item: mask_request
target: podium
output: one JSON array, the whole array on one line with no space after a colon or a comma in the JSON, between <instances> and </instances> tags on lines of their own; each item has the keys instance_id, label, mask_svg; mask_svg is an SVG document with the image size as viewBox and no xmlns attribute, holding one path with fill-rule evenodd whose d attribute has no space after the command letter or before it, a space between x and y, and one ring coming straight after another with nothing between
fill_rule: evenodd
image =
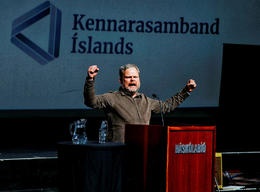
<instances>
[{"instance_id":1,"label":"podium","mask_svg":"<svg viewBox=\"0 0 260 192\"><path fill-rule=\"evenodd\" d=\"M173 192L214 192L214 169L216 141L216 131L215 126L193 126L171 127L164 127L157 125L126 125L125 140L128 147L127 151L127 156L128 178L126 183L128 191L137 192L148 192L152 191Z\"/></svg>"}]
</instances>

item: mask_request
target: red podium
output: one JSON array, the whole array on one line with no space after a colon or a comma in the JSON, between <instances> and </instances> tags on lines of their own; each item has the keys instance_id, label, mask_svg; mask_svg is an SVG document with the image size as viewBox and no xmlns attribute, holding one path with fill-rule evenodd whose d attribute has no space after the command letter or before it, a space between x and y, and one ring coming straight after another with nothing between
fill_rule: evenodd
<instances>
[{"instance_id":1,"label":"red podium","mask_svg":"<svg viewBox=\"0 0 260 192\"><path fill-rule=\"evenodd\" d=\"M214 192L214 173L215 145L216 141L215 126L194 126L172 127L164 127L157 125L126 125L126 134L125 138L126 144L129 146L128 151L127 163L129 168L128 173L128 180L127 184L128 191L139 192L159 191L174 192Z\"/></svg>"}]
</instances>

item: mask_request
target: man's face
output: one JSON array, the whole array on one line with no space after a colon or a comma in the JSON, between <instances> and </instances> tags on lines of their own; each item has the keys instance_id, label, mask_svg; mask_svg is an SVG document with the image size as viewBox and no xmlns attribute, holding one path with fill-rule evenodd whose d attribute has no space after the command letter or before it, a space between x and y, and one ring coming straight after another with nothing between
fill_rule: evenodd
<instances>
[{"instance_id":1,"label":"man's face","mask_svg":"<svg viewBox=\"0 0 260 192\"><path fill-rule=\"evenodd\" d=\"M126 70L125 70L123 78L121 82L123 88L124 88L133 93L139 92L138 91L140 87L140 83L139 74L136 68L132 67L133 68L130 68Z\"/></svg>"}]
</instances>

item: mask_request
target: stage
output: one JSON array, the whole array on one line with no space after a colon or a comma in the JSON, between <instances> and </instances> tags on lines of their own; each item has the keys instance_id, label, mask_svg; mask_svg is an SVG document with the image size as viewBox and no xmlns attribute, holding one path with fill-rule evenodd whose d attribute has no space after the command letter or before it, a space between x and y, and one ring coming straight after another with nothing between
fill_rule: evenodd
<instances>
[{"instance_id":1,"label":"stage","mask_svg":"<svg viewBox=\"0 0 260 192\"><path fill-rule=\"evenodd\" d=\"M14 192L35 192L39 191L46 192L54 192L58 191L58 156L56 147L49 148L43 149L45 148L30 147L32 148L22 148L0 149L0 192L8 192L12 190ZM253 151L249 152L222 152L223 162L224 187L218 191L224 192L233 191L260 191L260 173L258 164L260 161L260 151ZM217 189L214 190L218 192Z\"/></svg>"}]
</instances>

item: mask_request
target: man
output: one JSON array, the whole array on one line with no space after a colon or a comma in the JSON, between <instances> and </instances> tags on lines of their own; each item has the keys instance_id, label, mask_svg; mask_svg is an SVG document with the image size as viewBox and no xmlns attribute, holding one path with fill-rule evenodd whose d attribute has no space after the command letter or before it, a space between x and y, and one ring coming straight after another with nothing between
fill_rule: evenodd
<instances>
[{"instance_id":1,"label":"man","mask_svg":"<svg viewBox=\"0 0 260 192\"><path fill-rule=\"evenodd\" d=\"M136 65L132 64L126 64L128 65L121 66L119 70L119 81L121 85L118 91L107 93L100 95L96 95L94 87L95 78L99 71L98 66L94 65L90 66L88 70L88 76L87 76L84 88L84 103L89 107L97 109L103 109L107 116L108 121L109 125L109 140L115 142L124 142L125 136L125 124L149 124L152 112L157 113L163 112L164 113L172 111L188 97L190 92L197 86L194 80L190 79L184 88L180 92L163 102L150 98L141 93L138 92L140 85L139 73L140 73L139 69Z\"/></svg>"}]
</instances>

